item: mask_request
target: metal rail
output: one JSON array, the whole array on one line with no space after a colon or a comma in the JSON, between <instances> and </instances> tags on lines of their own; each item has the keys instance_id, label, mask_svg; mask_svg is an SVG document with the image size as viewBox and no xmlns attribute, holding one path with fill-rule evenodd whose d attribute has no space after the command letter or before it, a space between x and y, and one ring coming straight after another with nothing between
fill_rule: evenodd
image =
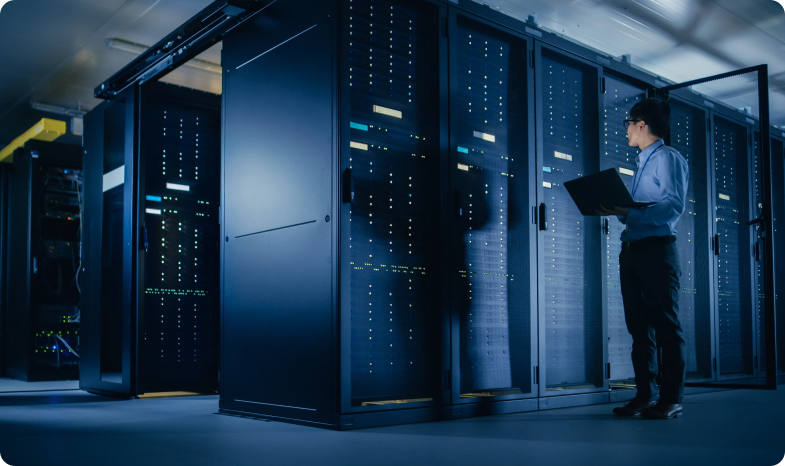
<instances>
[{"instance_id":1,"label":"metal rail","mask_svg":"<svg viewBox=\"0 0 785 466\"><path fill-rule=\"evenodd\" d=\"M222 39L224 34L276 1L277 0L216 0L134 60L97 87L94 94L98 98L111 99L135 83L142 83L157 78L190 60Z\"/></svg>"}]
</instances>

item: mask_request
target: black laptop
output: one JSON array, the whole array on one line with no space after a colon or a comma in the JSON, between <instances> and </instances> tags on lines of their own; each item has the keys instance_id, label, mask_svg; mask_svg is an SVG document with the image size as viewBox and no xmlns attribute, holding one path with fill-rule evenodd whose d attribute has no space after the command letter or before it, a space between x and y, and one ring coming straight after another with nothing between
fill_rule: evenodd
<instances>
[{"instance_id":1,"label":"black laptop","mask_svg":"<svg viewBox=\"0 0 785 466\"><path fill-rule=\"evenodd\" d=\"M564 185L581 212L585 216L600 216L596 212L601 205L611 210L615 206L624 207L646 207L656 204L656 202L635 202L629 192L615 167L600 172L565 182Z\"/></svg>"}]
</instances>

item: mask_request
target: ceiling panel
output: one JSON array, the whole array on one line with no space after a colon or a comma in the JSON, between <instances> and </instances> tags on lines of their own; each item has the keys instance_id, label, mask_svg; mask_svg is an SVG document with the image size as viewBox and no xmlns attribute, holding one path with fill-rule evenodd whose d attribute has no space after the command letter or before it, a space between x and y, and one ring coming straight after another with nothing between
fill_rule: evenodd
<instances>
[{"instance_id":1,"label":"ceiling panel","mask_svg":"<svg viewBox=\"0 0 785 466\"><path fill-rule=\"evenodd\" d=\"M772 0L474 0L522 20L535 13L542 27L611 56L631 54L633 64L667 80L678 82L767 62L770 66L772 122L785 127L785 12ZM211 0L13 0L4 7L0 16L0 112L0 148L16 136L9 128L21 125L18 119L30 119L40 116L30 111L30 102L40 102L76 109L88 110L101 102L93 97L93 89L131 61L135 54L106 47L105 39L114 38L151 46L209 4ZM736 107L751 107L756 111L754 83L741 78L733 81L707 84L697 90L723 100ZM220 75L199 69L183 67L165 77L164 81L220 93ZM220 44L202 54L199 58L216 63L220 62Z\"/></svg>"}]
</instances>

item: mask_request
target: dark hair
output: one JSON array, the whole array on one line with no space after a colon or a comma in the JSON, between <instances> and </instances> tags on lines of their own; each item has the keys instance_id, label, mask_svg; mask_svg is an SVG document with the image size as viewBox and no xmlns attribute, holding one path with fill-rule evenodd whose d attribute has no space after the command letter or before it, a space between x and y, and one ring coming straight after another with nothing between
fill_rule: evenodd
<instances>
[{"instance_id":1,"label":"dark hair","mask_svg":"<svg viewBox=\"0 0 785 466\"><path fill-rule=\"evenodd\" d=\"M670 124L670 118L671 110L669 105L666 101L658 99L644 99L633 106L630 112L631 119L640 120L644 121L649 127L652 135L660 138L664 138L668 131Z\"/></svg>"}]
</instances>

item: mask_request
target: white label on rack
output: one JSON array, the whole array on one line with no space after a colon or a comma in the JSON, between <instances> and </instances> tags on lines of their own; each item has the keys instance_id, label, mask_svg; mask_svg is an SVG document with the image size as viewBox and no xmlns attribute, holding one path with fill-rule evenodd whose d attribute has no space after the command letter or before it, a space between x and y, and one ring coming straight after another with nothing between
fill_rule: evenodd
<instances>
[{"instance_id":1,"label":"white label on rack","mask_svg":"<svg viewBox=\"0 0 785 466\"><path fill-rule=\"evenodd\" d=\"M184 185L171 183L166 183L166 188L169 189L181 191L190 191L190 187L188 185Z\"/></svg>"},{"instance_id":2,"label":"white label on rack","mask_svg":"<svg viewBox=\"0 0 785 466\"><path fill-rule=\"evenodd\" d=\"M106 192L124 183L124 165L123 165L103 175L103 192Z\"/></svg>"},{"instance_id":3,"label":"white label on rack","mask_svg":"<svg viewBox=\"0 0 785 466\"><path fill-rule=\"evenodd\" d=\"M493 142L495 142L495 136L490 134L484 133L478 131L474 131L473 133L474 137L488 141Z\"/></svg>"}]
</instances>

